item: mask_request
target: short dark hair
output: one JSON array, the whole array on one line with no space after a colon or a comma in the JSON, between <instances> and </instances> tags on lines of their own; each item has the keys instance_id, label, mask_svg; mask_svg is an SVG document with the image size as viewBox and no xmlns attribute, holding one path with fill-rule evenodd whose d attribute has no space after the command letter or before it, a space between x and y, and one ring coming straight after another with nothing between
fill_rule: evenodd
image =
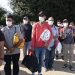
<instances>
[{"instance_id":1,"label":"short dark hair","mask_svg":"<svg viewBox=\"0 0 75 75\"><path fill-rule=\"evenodd\" d=\"M65 19L64 18L63 23L68 23L68 21L69 20Z\"/></svg>"},{"instance_id":2,"label":"short dark hair","mask_svg":"<svg viewBox=\"0 0 75 75\"><path fill-rule=\"evenodd\" d=\"M56 21L61 23L61 20L58 20Z\"/></svg>"},{"instance_id":3,"label":"short dark hair","mask_svg":"<svg viewBox=\"0 0 75 75\"><path fill-rule=\"evenodd\" d=\"M23 18L24 20L28 20L30 19L26 16L24 16Z\"/></svg>"},{"instance_id":4,"label":"short dark hair","mask_svg":"<svg viewBox=\"0 0 75 75\"><path fill-rule=\"evenodd\" d=\"M9 18L14 19L13 15L12 14L8 14L7 16L6 14L6 18Z\"/></svg>"},{"instance_id":5,"label":"short dark hair","mask_svg":"<svg viewBox=\"0 0 75 75\"><path fill-rule=\"evenodd\" d=\"M39 16L45 16L45 13L42 11L40 11L38 15Z\"/></svg>"}]
</instances>

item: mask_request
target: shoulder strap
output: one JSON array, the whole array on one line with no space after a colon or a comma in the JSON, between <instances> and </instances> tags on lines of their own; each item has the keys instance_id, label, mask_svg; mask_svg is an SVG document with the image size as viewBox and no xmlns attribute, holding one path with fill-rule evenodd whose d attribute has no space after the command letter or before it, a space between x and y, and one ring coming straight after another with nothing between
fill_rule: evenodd
<instances>
[{"instance_id":1,"label":"shoulder strap","mask_svg":"<svg viewBox=\"0 0 75 75\"><path fill-rule=\"evenodd\" d=\"M22 27L23 26L19 25L20 31L22 34Z\"/></svg>"},{"instance_id":2,"label":"shoulder strap","mask_svg":"<svg viewBox=\"0 0 75 75\"><path fill-rule=\"evenodd\" d=\"M57 28L58 27L54 26L55 30L57 30Z\"/></svg>"},{"instance_id":3,"label":"shoulder strap","mask_svg":"<svg viewBox=\"0 0 75 75\"><path fill-rule=\"evenodd\" d=\"M14 35L16 32L16 26L15 28Z\"/></svg>"},{"instance_id":4,"label":"shoulder strap","mask_svg":"<svg viewBox=\"0 0 75 75\"><path fill-rule=\"evenodd\" d=\"M21 32L21 26L19 24L20 30Z\"/></svg>"}]
</instances>

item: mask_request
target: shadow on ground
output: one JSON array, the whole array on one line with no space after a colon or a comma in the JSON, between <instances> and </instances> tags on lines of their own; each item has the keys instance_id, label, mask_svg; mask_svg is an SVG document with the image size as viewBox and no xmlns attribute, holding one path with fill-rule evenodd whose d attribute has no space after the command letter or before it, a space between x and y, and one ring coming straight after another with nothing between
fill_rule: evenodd
<instances>
[{"instance_id":1,"label":"shadow on ground","mask_svg":"<svg viewBox=\"0 0 75 75\"><path fill-rule=\"evenodd\" d=\"M27 71L20 70L19 75L32 75L26 72Z\"/></svg>"},{"instance_id":2,"label":"shadow on ground","mask_svg":"<svg viewBox=\"0 0 75 75\"><path fill-rule=\"evenodd\" d=\"M62 68L64 64L64 63L65 62L61 61L58 60L54 62L54 67L55 71L59 71L71 73L75 74L75 63L73 63L74 71L70 71L69 68Z\"/></svg>"},{"instance_id":3,"label":"shadow on ground","mask_svg":"<svg viewBox=\"0 0 75 75\"><path fill-rule=\"evenodd\" d=\"M19 75L31 75L25 71L21 70L19 71ZM5 75L4 71L1 71L1 75ZM12 73L12 75L13 75L13 74Z\"/></svg>"},{"instance_id":4,"label":"shadow on ground","mask_svg":"<svg viewBox=\"0 0 75 75\"><path fill-rule=\"evenodd\" d=\"M75 74L75 63L73 63L74 71L70 71L69 68L62 68L64 64L64 62L62 61L60 61L60 58L59 60L55 60L54 65L53 64L55 71L54 72L58 71L59 72L65 72ZM21 63L23 61L20 61L20 68L21 67L26 69L26 67L24 67ZM51 71L50 70L50 72L51 72Z\"/></svg>"}]
</instances>

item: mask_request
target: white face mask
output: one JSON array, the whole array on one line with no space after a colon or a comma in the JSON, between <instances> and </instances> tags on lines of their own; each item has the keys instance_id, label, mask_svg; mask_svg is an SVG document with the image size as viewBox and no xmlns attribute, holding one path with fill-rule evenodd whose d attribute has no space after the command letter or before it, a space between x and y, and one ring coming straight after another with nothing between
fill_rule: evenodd
<instances>
[{"instance_id":1,"label":"white face mask","mask_svg":"<svg viewBox=\"0 0 75 75\"><path fill-rule=\"evenodd\" d=\"M61 26L61 24L57 23L58 26Z\"/></svg>"},{"instance_id":2,"label":"white face mask","mask_svg":"<svg viewBox=\"0 0 75 75\"><path fill-rule=\"evenodd\" d=\"M52 26L54 22L55 21L48 21L48 24Z\"/></svg>"},{"instance_id":3,"label":"white face mask","mask_svg":"<svg viewBox=\"0 0 75 75\"><path fill-rule=\"evenodd\" d=\"M8 26L12 26L12 22L8 21L6 21L6 25Z\"/></svg>"},{"instance_id":4,"label":"white face mask","mask_svg":"<svg viewBox=\"0 0 75 75\"><path fill-rule=\"evenodd\" d=\"M39 17L39 20L42 24L45 20L44 17Z\"/></svg>"},{"instance_id":5,"label":"white face mask","mask_svg":"<svg viewBox=\"0 0 75 75\"><path fill-rule=\"evenodd\" d=\"M68 23L63 23L63 26L66 27L68 26Z\"/></svg>"},{"instance_id":6,"label":"white face mask","mask_svg":"<svg viewBox=\"0 0 75 75\"><path fill-rule=\"evenodd\" d=\"M23 24L28 24L28 21L27 20L23 20Z\"/></svg>"}]
</instances>

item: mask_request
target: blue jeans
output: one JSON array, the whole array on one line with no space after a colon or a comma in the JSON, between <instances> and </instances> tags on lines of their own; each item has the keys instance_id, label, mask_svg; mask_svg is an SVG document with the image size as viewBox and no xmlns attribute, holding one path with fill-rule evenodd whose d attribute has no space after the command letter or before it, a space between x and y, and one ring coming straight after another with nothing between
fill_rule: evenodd
<instances>
[{"instance_id":1,"label":"blue jeans","mask_svg":"<svg viewBox=\"0 0 75 75\"><path fill-rule=\"evenodd\" d=\"M28 50L30 49L31 45L31 41L27 42L25 42L25 45L23 51L24 49L24 56L28 54Z\"/></svg>"},{"instance_id":2,"label":"blue jeans","mask_svg":"<svg viewBox=\"0 0 75 75\"><path fill-rule=\"evenodd\" d=\"M38 60L38 73L41 73L42 65L42 64L44 61L45 53L46 49L44 48L36 48L35 51L36 56Z\"/></svg>"},{"instance_id":3,"label":"blue jeans","mask_svg":"<svg viewBox=\"0 0 75 75\"><path fill-rule=\"evenodd\" d=\"M45 57L45 68L47 69L51 69L53 64L55 55L55 50L53 46L51 49L51 50L50 52L47 48L46 50Z\"/></svg>"}]
</instances>

